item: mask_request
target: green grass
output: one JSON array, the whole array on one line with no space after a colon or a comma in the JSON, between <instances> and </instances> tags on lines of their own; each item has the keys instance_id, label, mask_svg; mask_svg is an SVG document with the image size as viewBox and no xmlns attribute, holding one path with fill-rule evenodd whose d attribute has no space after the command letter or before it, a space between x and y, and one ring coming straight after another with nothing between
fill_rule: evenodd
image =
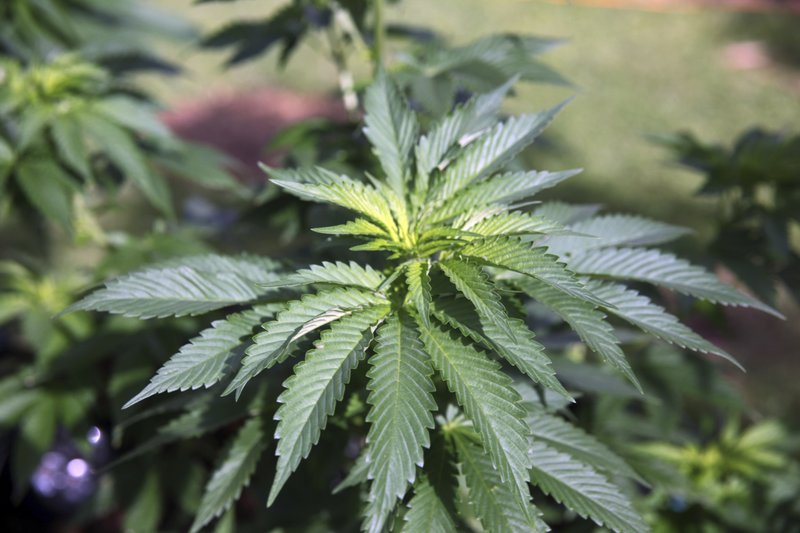
<instances>
[{"instance_id":1,"label":"green grass","mask_svg":"<svg viewBox=\"0 0 800 533\"><path fill-rule=\"evenodd\" d=\"M388 9L387 20L431 26L458 43L492 32L518 32L569 38L568 44L546 56L548 61L575 82L577 89L524 86L508 108L514 111L544 108L574 93L577 97L548 132L551 146L535 151L534 165L544 168L584 167L586 172L558 190L558 196L577 201L604 203L615 208L647 214L700 229L713 213L713 205L690 197L701 178L670 164L667 152L644 139L646 134L689 130L709 141L729 142L741 131L755 124L777 129L790 129L800 122L797 87L779 67L750 71L731 71L723 63L723 48L730 40L730 29L738 15L721 12L662 13L604 9L521 0L405 0ZM225 54L179 51L180 62L187 68L187 78L157 85L164 100L171 104L231 87L241 89L271 83L309 91L335 90L333 68L325 61L321 42L304 48L283 72L277 72L274 55L227 72L220 66ZM259 17L282 3L275 1L250 1L189 7L189 0L167 0L159 4L176 8L204 29L217 27L226 20ZM357 71L365 72L366 61L360 60Z\"/></svg>"}]
</instances>

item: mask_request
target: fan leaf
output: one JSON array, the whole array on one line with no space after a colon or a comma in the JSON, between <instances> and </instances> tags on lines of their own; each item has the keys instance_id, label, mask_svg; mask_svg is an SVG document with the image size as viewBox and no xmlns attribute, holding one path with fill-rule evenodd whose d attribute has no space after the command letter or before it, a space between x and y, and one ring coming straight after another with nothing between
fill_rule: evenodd
<instances>
[{"instance_id":1,"label":"fan leaf","mask_svg":"<svg viewBox=\"0 0 800 533\"><path fill-rule=\"evenodd\" d=\"M542 247L534 247L517 238L509 237L490 237L471 242L458 251L461 255L472 258L487 265L496 267L527 275L539 280L570 296L598 305L607 304L586 290L577 279L556 256L547 253L547 249Z\"/></svg>"},{"instance_id":2,"label":"fan leaf","mask_svg":"<svg viewBox=\"0 0 800 533\"><path fill-rule=\"evenodd\" d=\"M456 533L456 526L446 507L433 487L424 476L420 476L414 486L414 495L408 503L409 508L404 517L405 523L402 529L402 533Z\"/></svg>"},{"instance_id":3,"label":"fan leaf","mask_svg":"<svg viewBox=\"0 0 800 533\"><path fill-rule=\"evenodd\" d=\"M474 306L478 315L483 336L491 348L495 348L503 357L535 381L566 396L570 396L557 379L542 345L535 341L533 333L520 320L511 318L502 304L492 285L480 268L461 261L442 261L439 266L455 286Z\"/></svg>"},{"instance_id":4,"label":"fan leaf","mask_svg":"<svg viewBox=\"0 0 800 533\"><path fill-rule=\"evenodd\" d=\"M341 400L351 372L363 358L373 335L374 327L389 311L388 306L380 305L361 310L339 320L322 333L314 348L306 356L305 360L295 366L294 373L284 384L285 390L278 399L281 405L274 417L279 421L275 436L278 440L276 453L278 457L276 472L268 499L268 506L272 504L289 477L318 441L321 431L325 428L328 417L333 414L336 403Z\"/></svg>"},{"instance_id":5,"label":"fan leaf","mask_svg":"<svg viewBox=\"0 0 800 533\"><path fill-rule=\"evenodd\" d=\"M247 485L268 442L263 421L259 415L248 420L239 431L226 454L224 459L212 475L206 487L205 492L199 506L199 511L191 527L191 533L195 533L216 517L224 513L238 498L241 492Z\"/></svg>"},{"instance_id":6,"label":"fan leaf","mask_svg":"<svg viewBox=\"0 0 800 533\"><path fill-rule=\"evenodd\" d=\"M236 391L238 396L247 383L262 371L282 362L287 358L294 343L305 335L355 311L363 308L385 303L386 299L373 293L350 288L337 288L302 297L287 304L286 309L277 314L276 319L263 324L264 331L253 337L254 344L248 348L239 371L229 385L224 394Z\"/></svg>"},{"instance_id":7,"label":"fan leaf","mask_svg":"<svg viewBox=\"0 0 800 533\"><path fill-rule=\"evenodd\" d=\"M305 269L299 270L279 280L263 285L268 288L285 287L294 287L313 284L346 286L355 287L371 290L376 290L385 279L383 275L368 265L364 267L354 262L344 263L338 261L334 263L325 261L320 265L312 265Z\"/></svg>"},{"instance_id":8,"label":"fan leaf","mask_svg":"<svg viewBox=\"0 0 800 533\"><path fill-rule=\"evenodd\" d=\"M554 450L542 442L535 441L530 449L531 469L531 482L545 492L583 517L589 517L599 525L607 527L619 533L641 533L650 530L625 496L615 486L589 466L585 465L568 455Z\"/></svg>"},{"instance_id":9,"label":"fan leaf","mask_svg":"<svg viewBox=\"0 0 800 533\"><path fill-rule=\"evenodd\" d=\"M524 422L524 411L520 404L521 396L510 386L511 379L500 371L499 364L434 323L429 327L419 324L422 340L435 368L456 395L459 404L463 406L466 414L473 422L490 457L502 480L511 485L519 498L528 499L527 474L527 442L529 430Z\"/></svg>"},{"instance_id":10,"label":"fan leaf","mask_svg":"<svg viewBox=\"0 0 800 533\"><path fill-rule=\"evenodd\" d=\"M371 483L365 530L378 533L383 530L387 517L399 499L404 496L408 485L414 483L416 467L423 465L423 449L430 446L429 431L435 425L431 414L436 408L432 393L435 389L431 377L433 370L413 321L408 315L402 313L390 317L377 331L374 354L370 360L369 381L367 387L371 392L366 402L372 406L366 420L371 425L367 437L367 458Z\"/></svg>"},{"instance_id":11,"label":"fan leaf","mask_svg":"<svg viewBox=\"0 0 800 533\"><path fill-rule=\"evenodd\" d=\"M470 504L484 529L489 533L498 533L524 531L545 532L549 529L539 517L539 512L527 498L521 499L509 484L503 482L497 471L493 466L489 456L481 446L463 434L464 430L458 430L453 433L453 439L462 473L465 479Z\"/></svg>"},{"instance_id":12,"label":"fan leaf","mask_svg":"<svg viewBox=\"0 0 800 533\"><path fill-rule=\"evenodd\" d=\"M403 96L395 84L384 72L380 70L374 83L367 89L364 100L365 113L364 120L366 125L364 132L370 141L386 175L386 180L390 187L402 198L405 192L406 183L409 178L410 158L418 133L418 126L416 116L409 108Z\"/></svg>"},{"instance_id":13,"label":"fan leaf","mask_svg":"<svg viewBox=\"0 0 800 533\"><path fill-rule=\"evenodd\" d=\"M639 281L661 286L699 298L726 305L752 307L782 318L780 313L769 306L740 292L733 287L723 283L705 269L691 264L670 254L651 249L623 248L607 248L599 250L592 250L571 256L567 263L573 271L587 275L605 278Z\"/></svg>"},{"instance_id":14,"label":"fan leaf","mask_svg":"<svg viewBox=\"0 0 800 533\"><path fill-rule=\"evenodd\" d=\"M530 278L515 279L516 284L530 296L548 307L568 323L590 349L596 353L607 363L619 371L642 393L641 386L623 352L619 345L619 341L615 334L612 326L606 321L606 317L603 313L584 301L578 300L554 289L550 286ZM598 294L586 286L594 295Z\"/></svg>"},{"instance_id":15,"label":"fan leaf","mask_svg":"<svg viewBox=\"0 0 800 533\"><path fill-rule=\"evenodd\" d=\"M234 350L243 344L242 338L249 335L255 326L262 323L264 319L272 316L279 307L275 305L261 305L247 311L230 315L223 320L213 321L211 326L192 339L162 366L146 387L122 407L126 408L154 395L165 392L192 390L202 387L207 388L216 383L225 375L228 360Z\"/></svg>"}]
</instances>

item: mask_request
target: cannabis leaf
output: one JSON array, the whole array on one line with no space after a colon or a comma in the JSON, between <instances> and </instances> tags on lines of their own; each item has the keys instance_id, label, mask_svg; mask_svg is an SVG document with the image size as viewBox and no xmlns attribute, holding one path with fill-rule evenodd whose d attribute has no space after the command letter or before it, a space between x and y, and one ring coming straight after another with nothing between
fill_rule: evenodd
<instances>
[{"instance_id":1,"label":"cannabis leaf","mask_svg":"<svg viewBox=\"0 0 800 533\"><path fill-rule=\"evenodd\" d=\"M318 167L287 170L264 167L274 184L301 198L334 205L355 215L349 222L315 230L328 235L346 235L361 241L354 249L384 253L381 270L353 262L325 262L282 275L277 265L246 257L227 262L221 257L184 259L119 278L72 307L144 317L196 314L234 305L254 305L213 324L171 358L132 403L157 393L212 385L226 376L228 365L238 366L223 393L240 395L250 382L267 380L270 369L296 355L298 359L277 401L277 467L267 504L272 505L300 462L312 452L361 360L368 359L366 443L349 476L336 490L368 482L363 529L378 533L390 525L400 502L408 501L402 531L453 531L460 525L452 489L460 480L431 474L457 463L469 507L487 531L547 530L547 526L531 501L531 483L577 513L618 532L647 531L647 527L611 477L640 477L599 440L520 395L512 375L537 387L537 394L572 401L553 368L551 356L529 327L518 297L527 296L559 315L602 360L639 386L610 318L626 321L657 337L689 348L728 357L624 282L650 283L726 304L749 306L776 313L764 304L724 284L701 268L650 247L684 235L683 229L635 217L596 214L597 207L548 203L527 211L532 196L578 172L503 172L516 155L532 143L563 106L498 122L495 115L510 83L458 107L418 138L420 123L391 79L383 72L367 91L365 129L384 176L347 177ZM232 471L214 474L198 525L225 509L246 481L254 459L244 447L257 429L243 430L227 459ZM434 415L455 401L439 424L434 434ZM428 451L433 435L446 444ZM304 340L314 344L305 354L299 353ZM266 300L295 294L279 304Z\"/></svg>"}]
</instances>

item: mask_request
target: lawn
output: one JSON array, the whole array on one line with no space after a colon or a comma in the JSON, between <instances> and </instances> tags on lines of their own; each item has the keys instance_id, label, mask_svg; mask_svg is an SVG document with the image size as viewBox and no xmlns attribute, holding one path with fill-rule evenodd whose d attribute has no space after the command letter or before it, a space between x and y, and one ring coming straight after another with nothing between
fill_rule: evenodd
<instances>
[{"instance_id":1,"label":"lawn","mask_svg":"<svg viewBox=\"0 0 800 533\"><path fill-rule=\"evenodd\" d=\"M549 62L576 83L573 89L533 86L524 87L508 107L514 111L543 108L573 94L578 96L549 131L549 144L539 150L534 161L543 168L582 167L587 171L557 192L571 200L604 203L620 209L645 213L698 228L702 236L702 221L713 215L713 206L690 197L701 178L670 164L666 151L647 140L646 134L690 130L705 140L728 142L748 126L761 125L775 129L790 129L800 122L800 76L775 65L751 70L734 70L726 65L724 49L734 39L732 28L740 15L729 12L707 11L651 12L557 4L528 0L406 0L388 8L388 20L430 26L458 43L492 32L505 31L564 37L570 42L546 56ZM172 51L187 71L184 78L167 82L153 81L165 101L171 105L231 88L242 90L266 83L307 90L333 91L333 69L325 60L321 41L306 44L284 72L277 71L274 54L219 76L224 54ZM192 6L190 0L167 0L158 3L189 18L204 30L218 27L228 20L259 17L269 13L282 2L258 1Z\"/></svg>"}]
</instances>

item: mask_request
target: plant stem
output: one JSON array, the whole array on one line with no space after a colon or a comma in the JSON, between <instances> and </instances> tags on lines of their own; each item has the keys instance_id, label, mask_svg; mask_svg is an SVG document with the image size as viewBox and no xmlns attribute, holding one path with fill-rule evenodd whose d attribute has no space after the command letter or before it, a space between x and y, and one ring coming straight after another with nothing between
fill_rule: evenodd
<instances>
[{"instance_id":1,"label":"plant stem","mask_svg":"<svg viewBox=\"0 0 800 533\"><path fill-rule=\"evenodd\" d=\"M383 54L385 38L385 29L383 7L383 0L373 0L374 6L373 51L374 68L376 72L383 66Z\"/></svg>"},{"instance_id":2,"label":"plant stem","mask_svg":"<svg viewBox=\"0 0 800 533\"><path fill-rule=\"evenodd\" d=\"M346 55L341 45L341 41L338 34L330 28L327 32L332 58L337 71L337 76L344 106L348 113L353 115L358 107L358 97L354 88L354 82L352 72L348 69Z\"/></svg>"}]
</instances>

